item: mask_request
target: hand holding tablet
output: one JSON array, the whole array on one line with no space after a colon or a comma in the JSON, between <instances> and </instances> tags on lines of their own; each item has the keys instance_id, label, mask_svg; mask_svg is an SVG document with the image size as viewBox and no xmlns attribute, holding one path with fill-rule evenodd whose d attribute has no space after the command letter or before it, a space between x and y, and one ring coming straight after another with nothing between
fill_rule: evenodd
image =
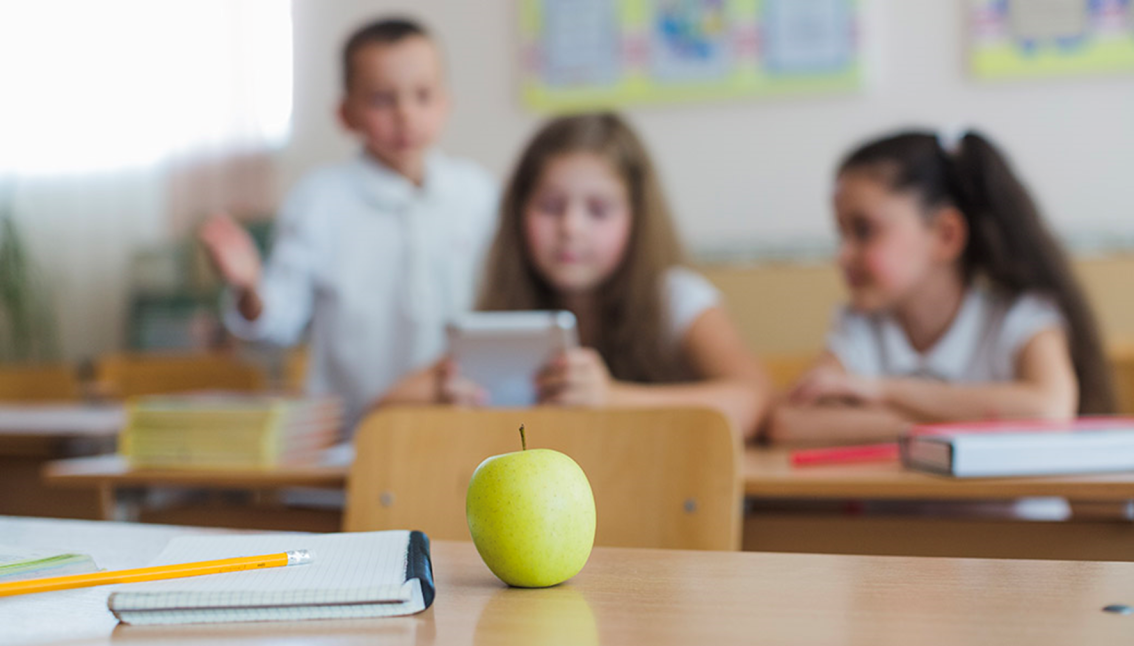
<instances>
[{"instance_id":1,"label":"hand holding tablet","mask_svg":"<svg viewBox=\"0 0 1134 646\"><path fill-rule=\"evenodd\" d=\"M575 316L568 311L514 311L510 312L476 312L463 315L448 326L450 354L459 375L449 375L459 395L470 389L470 382L487 392L487 400L479 403L495 407L530 406L539 402L535 382L536 376L547 363L564 351L578 346Z\"/></svg>"}]
</instances>

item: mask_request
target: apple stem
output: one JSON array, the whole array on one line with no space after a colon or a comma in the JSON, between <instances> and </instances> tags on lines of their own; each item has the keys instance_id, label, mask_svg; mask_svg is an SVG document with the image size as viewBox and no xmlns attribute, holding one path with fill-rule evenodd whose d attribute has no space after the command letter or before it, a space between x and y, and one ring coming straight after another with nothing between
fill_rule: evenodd
<instances>
[{"instance_id":1,"label":"apple stem","mask_svg":"<svg viewBox=\"0 0 1134 646\"><path fill-rule=\"evenodd\" d=\"M519 432L521 437L522 450L526 450L525 426L522 423L519 428Z\"/></svg>"}]
</instances>

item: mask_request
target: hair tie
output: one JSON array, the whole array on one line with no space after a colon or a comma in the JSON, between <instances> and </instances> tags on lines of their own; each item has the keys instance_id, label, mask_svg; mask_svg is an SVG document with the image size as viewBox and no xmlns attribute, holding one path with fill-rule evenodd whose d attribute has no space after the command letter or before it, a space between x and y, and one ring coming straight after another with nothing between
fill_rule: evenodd
<instances>
[{"instance_id":1,"label":"hair tie","mask_svg":"<svg viewBox=\"0 0 1134 646\"><path fill-rule=\"evenodd\" d=\"M959 152L961 142L968 133L968 128L955 126L953 127L940 129L937 134L937 141L940 148L949 156L954 156Z\"/></svg>"}]
</instances>

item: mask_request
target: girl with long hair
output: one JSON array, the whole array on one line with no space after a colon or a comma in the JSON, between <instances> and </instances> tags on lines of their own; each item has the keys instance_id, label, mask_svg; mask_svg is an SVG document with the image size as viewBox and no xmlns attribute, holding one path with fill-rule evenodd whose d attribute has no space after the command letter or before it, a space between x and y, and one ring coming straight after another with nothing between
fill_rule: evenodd
<instances>
[{"instance_id":1,"label":"girl with long hair","mask_svg":"<svg viewBox=\"0 0 1134 646\"><path fill-rule=\"evenodd\" d=\"M697 405L713 407L723 412L746 437L754 435L768 403L770 387L762 368L746 349L732 321L721 306L719 293L706 279L681 265L682 253L661 186L645 147L627 123L617 115L606 113L563 117L550 121L535 136L520 157L503 197L498 233L489 255L479 310L570 310L576 317L581 346L553 359L536 378L541 403L571 406L644 406ZM447 360L407 381L384 402L440 401L473 405L484 403L481 389L461 378L458 366Z\"/></svg>"},{"instance_id":2,"label":"girl with long hair","mask_svg":"<svg viewBox=\"0 0 1134 646\"><path fill-rule=\"evenodd\" d=\"M907 132L876 140L851 153L839 167L833 205L841 240L837 259L850 292L850 304L838 314L818 364L801 379L771 417L765 433L771 441L863 441L894 438L908 423L1007 418L1069 418L1077 414L1113 413L1113 394L1094 316L1062 250L1044 224L1035 203L1002 154L985 137L970 131L953 142L928 132Z\"/></svg>"}]
</instances>

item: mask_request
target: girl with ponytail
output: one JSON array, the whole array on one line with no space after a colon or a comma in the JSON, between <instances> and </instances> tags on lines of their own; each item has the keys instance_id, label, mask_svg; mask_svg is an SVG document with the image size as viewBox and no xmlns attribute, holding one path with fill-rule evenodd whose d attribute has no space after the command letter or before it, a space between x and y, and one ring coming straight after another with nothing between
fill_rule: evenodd
<instances>
[{"instance_id":1,"label":"girl with ponytail","mask_svg":"<svg viewBox=\"0 0 1134 646\"><path fill-rule=\"evenodd\" d=\"M850 304L837 314L823 354L777 409L765 430L770 441L866 441L894 438L908 423L1015 418L1069 418L1077 414L1113 413L1113 395L1094 316L1062 250L1044 224L1034 202L1001 153L985 137L970 131L952 142L927 132L906 132L869 143L850 154L840 166L833 200L840 237L838 261L850 292Z\"/></svg>"}]
</instances>

